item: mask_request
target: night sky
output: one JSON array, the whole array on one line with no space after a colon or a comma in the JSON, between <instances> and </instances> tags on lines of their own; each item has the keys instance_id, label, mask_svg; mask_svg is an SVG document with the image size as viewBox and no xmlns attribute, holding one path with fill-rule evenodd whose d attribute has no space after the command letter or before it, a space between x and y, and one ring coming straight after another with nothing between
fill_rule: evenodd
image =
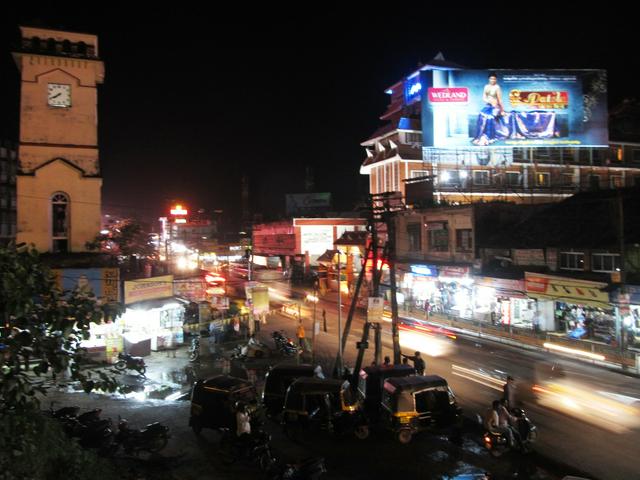
<instances>
[{"instance_id":1,"label":"night sky","mask_svg":"<svg viewBox=\"0 0 640 480\"><path fill-rule=\"evenodd\" d=\"M313 168L316 191L331 191L336 209L349 209L367 190L366 177L357 174L365 153L359 144L377 128L388 101L384 90L442 51L447 59L472 68L606 68L609 72L609 106L636 95L639 61L631 18L615 19L614 12L565 10L545 4L519 10L502 2L471 9L457 3L450 8L412 9L410 4L389 4L383 9L400 11L375 18L364 13L376 7L370 1L356 16L348 6L323 3L321 8L305 3L259 11L247 1L231 12L214 3L181 10L155 6L144 11L112 7L81 15L64 13L89 5L59 3L40 9L21 7L2 14L0 36L0 138L17 139L19 90L18 73L9 52L19 37L18 24L33 24L98 34L101 59L106 63L106 81L99 89L99 131L103 188L103 211L156 219L173 199L183 199L191 209L223 210L227 225L240 218L240 174L249 174L252 211L272 217L284 210L284 194L304 191L305 166Z\"/></svg>"}]
</instances>

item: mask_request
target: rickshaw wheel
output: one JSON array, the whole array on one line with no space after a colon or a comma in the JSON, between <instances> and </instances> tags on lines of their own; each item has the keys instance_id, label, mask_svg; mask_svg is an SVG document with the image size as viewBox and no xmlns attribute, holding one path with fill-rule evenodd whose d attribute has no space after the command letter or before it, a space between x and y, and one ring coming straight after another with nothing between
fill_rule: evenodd
<instances>
[{"instance_id":1,"label":"rickshaw wheel","mask_svg":"<svg viewBox=\"0 0 640 480\"><path fill-rule=\"evenodd\" d=\"M399 442L403 444L407 444L411 441L413 434L411 430L410 429L402 428L397 434L397 438Z\"/></svg>"},{"instance_id":2,"label":"rickshaw wheel","mask_svg":"<svg viewBox=\"0 0 640 480\"><path fill-rule=\"evenodd\" d=\"M354 434L359 440L363 440L368 438L370 433L369 428L367 425L358 425L360 426L356 426L354 430Z\"/></svg>"}]
</instances>

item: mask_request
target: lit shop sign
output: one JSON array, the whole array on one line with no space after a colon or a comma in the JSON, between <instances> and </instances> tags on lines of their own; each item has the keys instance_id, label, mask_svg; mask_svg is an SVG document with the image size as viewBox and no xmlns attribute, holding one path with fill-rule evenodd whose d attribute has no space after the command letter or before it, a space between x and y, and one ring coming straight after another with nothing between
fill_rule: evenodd
<instances>
[{"instance_id":1,"label":"lit shop sign","mask_svg":"<svg viewBox=\"0 0 640 480\"><path fill-rule=\"evenodd\" d=\"M518 107L544 109L566 109L569 105L569 95L567 91L530 91L512 90L509 94L509 100L512 105Z\"/></svg>"},{"instance_id":2,"label":"lit shop sign","mask_svg":"<svg viewBox=\"0 0 640 480\"><path fill-rule=\"evenodd\" d=\"M469 98L468 88L429 88L428 91L429 102L434 103L466 103Z\"/></svg>"},{"instance_id":3,"label":"lit shop sign","mask_svg":"<svg viewBox=\"0 0 640 480\"><path fill-rule=\"evenodd\" d=\"M422 84L420 81L420 77L421 76L417 75L414 77L406 80L405 85L405 104L409 104L417 100L421 99L422 88Z\"/></svg>"},{"instance_id":4,"label":"lit shop sign","mask_svg":"<svg viewBox=\"0 0 640 480\"><path fill-rule=\"evenodd\" d=\"M438 276L437 267L432 265L411 265L410 268L411 273L421 276L427 276L434 277Z\"/></svg>"}]
</instances>

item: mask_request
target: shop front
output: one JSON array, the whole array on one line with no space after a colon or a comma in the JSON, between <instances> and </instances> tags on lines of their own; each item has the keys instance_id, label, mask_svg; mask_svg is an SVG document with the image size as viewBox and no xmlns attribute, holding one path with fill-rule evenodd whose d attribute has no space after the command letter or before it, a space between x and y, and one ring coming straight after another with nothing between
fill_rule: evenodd
<instances>
[{"instance_id":1,"label":"shop front","mask_svg":"<svg viewBox=\"0 0 640 480\"><path fill-rule=\"evenodd\" d=\"M630 347L635 348L640 348L640 286L632 285L625 285L623 294L618 289L612 293L612 303L616 306L618 317L618 325L622 324L622 328L625 333L625 344ZM619 332L621 329L617 327L616 332Z\"/></svg>"},{"instance_id":2,"label":"shop front","mask_svg":"<svg viewBox=\"0 0 640 480\"><path fill-rule=\"evenodd\" d=\"M187 301L173 296L173 276L169 275L124 282L125 312L114 321L103 324L90 324L90 338L82 342L82 346L88 349L90 356L96 360L114 362L121 350L136 356L147 356L152 351L175 347L184 341L183 336L184 312Z\"/></svg>"},{"instance_id":3,"label":"shop front","mask_svg":"<svg viewBox=\"0 0 640 480\"><path fill-rule=\"evenodd\" d=\"M507 279L491 277L474 276L474 319L496 325L504 325L522 328L533 329L536 316L536 301L526 296L525 289L525 283L523 279Z\"/></svg>"},{"instance_id":4,"label":"shop front","mask_svg":"<svg viewBox=\"0 0 640 480\"><path fill-rule=\"evenodd\" d=\"M411 264L406 267L408 271L405 271L400 280L400 287L406 307L423 311L427 313L437 313L455 316L463 318L472 318L473 314L472 301L472 292L473 280L469 273L469 267L451 266L439 266L428 264Z\"/></svg>"},{"instance_id":5,"label":"shop front","mask_svg":"<svg viewBox=\"0 0 640 480\"><path fill-rule=\"evenodd\" d=\"M538 313L537 317L542 329L557 331L575 339L586 339L598 341L610 344L616 341L616 322L614 309L609 301L609 296L605 289L608 284L566 277L561 277L525 272L525 289L528 296L537 300Z\"/></svg>"}]
</instances>

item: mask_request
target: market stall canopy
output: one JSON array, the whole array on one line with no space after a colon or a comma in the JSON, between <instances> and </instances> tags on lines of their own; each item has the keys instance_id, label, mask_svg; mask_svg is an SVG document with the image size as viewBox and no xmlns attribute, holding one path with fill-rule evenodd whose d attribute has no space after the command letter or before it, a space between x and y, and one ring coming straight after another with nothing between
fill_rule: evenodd
<instances>
[{"instance_id":1,"label":"market stall canopy","mask_svg":"<svg viewBox=\"0 0 640 480\"><path fill-rule=\"evenodd\" d=\"M331 249L327 249L317 260L318 263L332 263L335 256L340 251Z\"/></svg>"},{"instance_id":2,"label":"market stall canopy","mask_svg":"<svg viewBox=\"0 0 640 480\"><path fill-rule=\"evenodd\" d=\"M334 242L334 245L339 246L365 246L367 241L368 231L345 231L342 235L338 240Z\"/></svg>"}]
</instances>

